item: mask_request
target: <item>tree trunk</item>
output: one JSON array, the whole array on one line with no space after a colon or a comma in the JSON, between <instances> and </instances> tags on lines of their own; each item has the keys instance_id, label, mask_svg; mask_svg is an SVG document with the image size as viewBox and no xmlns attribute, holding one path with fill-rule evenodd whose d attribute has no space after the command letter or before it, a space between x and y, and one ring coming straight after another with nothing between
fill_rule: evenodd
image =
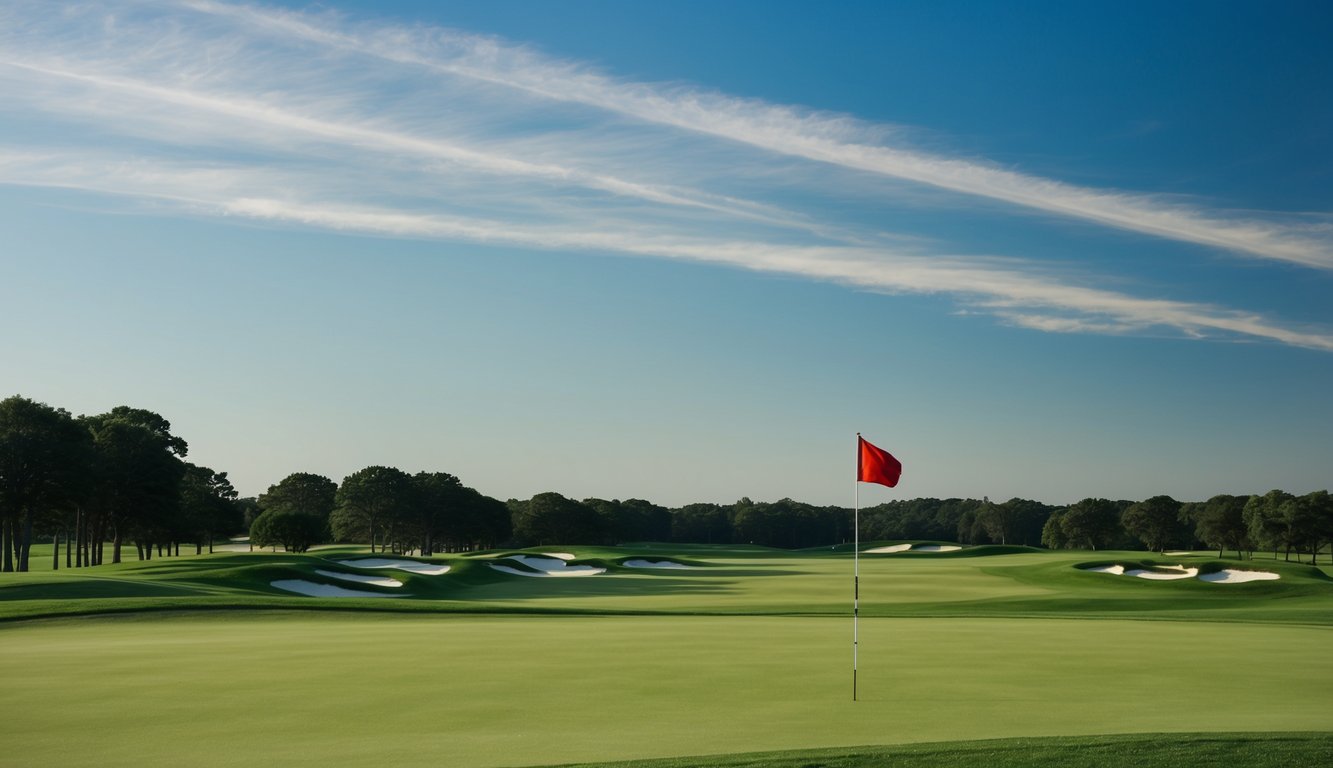
<instances>
[{"instance_id":1,"label":"tree trunk","mask_svg":"<svg viewBox=\"0 0 1333 768\"><path fill-rule=\"evenodd\" d=\"M112 564L118 564L122 562L121 556L122 538L118 524L113 527L113 539L112 543L113 551L113 557Z\"/></svg>"},{"instance_id":2,"label":"tree trunk","mask_svg":"<svg viewBox=\"0 0 1333 768\"><path fill-rule=\"evenodd\" d=\"M96 519L90 522L90 529L88 535L88 544L89 550L86 560L89 566L100 565L102 556L103 527L104 523L100 514Z\"/></svg>"},{"instance_id":3,"label":"tree trunk","mask_svg":"<svg viewBox=\"0 0 1333 768\"><path fill-rule=\"evenodd\" d=\"M174 544L174 556L179 558L180 554L180 544L177 540ZM198 550L195 554L199 554Z\"/></svg>"},{"instance_id":4,"label":"tree trunk","mask_svg":"<svg viewBox=\"0 0 1333 768\"><path fill-rule=\"evenodd\" d=\"M0 517L0 547L3 551L2 556L3 562L0 566L0 571L5 572L13 572L13 563L10 543L11 535L11 521Z\"/></svg>"},{"instance_id":5,"label":"tree trunk","mask_svg":"<svg viewBox=\"0 0 1333 768\"><path fill-rule=\"evenodd\" d=\"M196 556L201 555L202 551L202 541L196 541ZM211 553L211 546L210 551Z\"/></svg>"},{"instance_id":6,"label":"tree trunk","mask_svg":"<svg viewBox=\"0 0 1333 768\"><path fill-rule=\"evenodd\" d=\"M90 538L92 565L103 565L105 554L106 527L108 523L100 514L93 528Z\"/></svg>"},{"instance_id":7,"label":"tree trunk","mask_svg":"<svg viewBox=\"0 0 1333 768\"><path fill-rule=\"evenodd\" d=\"M56 572L59 568L60 534L58 529L53 535L53 555L52 570Z\"/></svg>"},{"instance_id":8,"label":"tree trunk","mask_svg":"<svg viewBox=\"0 0 1333 768\"><path fill-rule=\"evenodd\" d=\"M68 528L64 530L66 546L65 547L65 554L66 568L68 569L72 568L72 554L71 550L72 540L72 536L71 532Z\"/></svg>"},{"instance_id":9,"label":"tree trunk","mask_svg":"<svg viewBox=\"0 0 1333 768\"><path fill-rule=\"evenodd\" d=\"M24 514L24 518L22 542L19 565L19 570L23 572L29 571L30 553L33 536L33 513L31 509L27 509Z\"/></svg>"}]
</instances>

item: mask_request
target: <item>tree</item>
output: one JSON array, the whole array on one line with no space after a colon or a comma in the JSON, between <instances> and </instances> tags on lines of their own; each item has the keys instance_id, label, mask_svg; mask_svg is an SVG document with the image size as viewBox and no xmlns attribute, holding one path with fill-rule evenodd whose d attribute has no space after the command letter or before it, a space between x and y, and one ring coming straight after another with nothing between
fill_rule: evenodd
<instances>
[{"instance_id":1,"label":"tree","mask_svg":"<svg viewBox=\"0 0 1333 768\"><path fill-rule=\"evenodd\" d=\"M1319 501L1313 494L1290 498L1283 502L1279 508L1279 513L1287 531L1288 540L1298 553L1303 550L1311 553L1312 565L1316 563L1318 550L1322 543L1325 531L1324 521L1320 516Z\"/></svg>"},{"instance_id":2,"label":"tree","mask_svg":"<svg viewBox=\"0 0 1333 768\"><path fill-rule=\"evenodd\" d=\"M1179 521L1180 502L1166 495L1159 495L1134 504L1124 511L1121 518L1122 524L1127 531L1138 538L1152 551L1162 552L1170 544L1179 540L1186 535L1185 526Z\"/></svg>"},{"instance_id":3,"label":"tree","mask_svg":"<svg viewBox=\"0 0 1333 768\"><path fill-rule=\"evenodd\" d=\"M238 531L248 531L255 518L259 515L261 511L256 497L242 497L234 500L233 504L239 524L237 528Z\"/></svg>"},{"instance_id":4,"label":"tree","mask_svg":"<svg viewBox=\"0 0 1333 768\"><path fill-rule=\"evenodd\" d=\"M270 486L266 492L258 497L257 504L260 511L279 509L313 515L324 520L328 519L335 506L335 499L338 486L330 479L321 475L303 472L291 473L278 483Z\"/></svg>"},{"instance_id":5,"label":"tree","mask_svg":"<svg viewBox=\"0 0 1333 768\"><path fill-rule=\"evenodd\" d=\"M159 541L161 534L178 512L180 481L184 473L184 458L187 450L186 441L170 433L170 423L158 414L146 410L120 406L107 413L81 419L93 437L95 503L92 507L97 516L97 523L89 534L89 543L96 545L94 564L101 561L101 543L109 526L112 534L113 563L121 562L121 546L126 535L132 536L141 546Z\"/></svg>"},{"instance_id":6,"label":"tree","mask_svg":"<svg viewBox=\"0 0 1333 768\"><path fill-rule=\"evenodd\" d=\"M1103 498L1086 498L1071 506L1061 515L1059 525L1070 548L1105 549L1117 539L1121 530L1120 511L1114 502Z\"/></svg>"},{"instance_id":7,"label":"tree","mask_svg":"<svg viewBox=\"0 0 1333 768\"><path fill-rule=\"evenodd\" d=\"M376 551L377 534L383 532L385 541L393 538L401 517L410 507L411 477L395 467L371 466L347 476L338 488L334 511L329 520L334 537L341 541L359 541L364 534L372 552Z\"/></svg>"},{"instance_id":8,"label":"tree","mask_svg":"<svg viewBox=\"0 0 1333 768\"><path fill-rule=\"evenodd\" d=\"M87 476L91 457L91 438L67 411L17 396L0 401L0 546L3 550L3 571L27 571L35 523L38 516L56 509L72 507Z\"/></svg>"},{"instance_id":9,"label":"tree","mask_svg":"<svg viewBox=\"0 0 1333 768\"><path fill-rule=\"evenodd\" d=\"M234 505L238 495L228 479L226 472L219 473L209 468L196 465L187 462L180 486L180 527L186 535L192 537L196 545L196 555L200 552L203 542L207 541L211 553L215 534L219 532L231 532L240 529L239 509Z\"/></svg>"},{"instance_id":10,"label":"tree","mask_svg":"<svg viewBox=\"0 0 1333 768\"><path fill-rule=\"evenodd\" d=\"M510 508L506 503L480 493L470 487L463 487L462 492L463 523L456 534L457 538L450 537L447 542L452 551L494 548L513 537L513 521Z\"/></svg>"},{"instance_id":11,"label":"tree","mask_svg":"<svg viewBox=\"0 0 1333 768\"><path fill-rule=\"evenodd\" d=\"M985 529L991 540L1001 544L1021 544L1029 545L1039 542L1045 522L1052 512L1051 508L1039 502L1018 498L1013 498L1001 504L986 504L977 514L977 519Z\"/></svg>"},{"instance_id":12,"label":"tree","mask_svg":"<svg viewBox=\"0 0 1333 768\"><path fill-rule=\"evenodd\" d=\"M686 542L712 544L730 543L732 539L731 527L725 510L721 505L710 503L696 503L686 505L673 511L671 521L671 540L675 542Z\"/></svg>"},{"instance_id":13,"label":"tree","mask_svg":"<svg viewBox=\"0 0 1333 768\"><path fill-rule=\"evenodd\" d=\"M1202 504L1192 507L1192 520L1195 525L1195 536L1207 545L1218 548L1220 558L1226 548L1234 549L1238 559L1242 557L1241 551L1251 549L1249 533L1244 517L1244 510L1249 497L1222 494L1214 496Z\"/></svg>"},{"instance_id":14,"label":"tree","mask_svg":"<svg viewBox=\"0 0 1333 768\"><path fill-rule=\"evenodd\" d=\"M325 539L327 534L325 521L315 515L277 507L263 512L252 523L250 531L251 541L254 546L274 546L280 544L288 551L298 553L305 552L314 544Z\"/></svg>"},{"instance_id":15,"label":"tree","mask_svg":"<svg viewBox=\"0 0 1333 768\"><path fill-rule=\"evenodd\" d=\"M1333 498L1327 490L1313 491L1304 497L1316 518L1316 526L1322 541L1333 544ZM1330 559L1333 563L1333 547L1331 547ZM1313 551L1317 553L1319 544L1316 544Z\"/></svg>"},{"instance_id":16,"label":"tree","mask_svg":"<svg viewBox=\"0 0 1333 768\"><path fill-rule=\"evenodd\" d=\"M1062 522L1067 510L1054 512L1047 520L1042 533L1042 545L1050 549L1062 549L1068 545L1068 539L1064 531Z\"/></svg>"},{"instance_id":17,"label":"tree","mask_svg":"<svg viewBox=\"0 0 1333 768\"><path fill-rule=\"evenodd\" d=\"M513 532L515 537L525 543L538 545L583 543L588 544L598 544L604 541L607 532L605 520L592 508L578 501L567 498L555 492L535 494L530 500L510 505L513 512Z\"/></svg>"},{"instance_id":18,"label":"tree","mask_svg":"<svg viewBox=\"0 0 1333 768\"><path fill-rule=\"evenodd\" d=\"M610 500L591 498L583 500L584 504L594 509L605 521L610 540L616 543L656 541L669 541L671 534L671 514L667 509L642 499Z\"/></svg>"},{"instance_id":19,"label":"tree","mask_svg":"<svg viewBox=\"0 0 1333 768\"><path fill-rule=\"evenodd\" d=\"M1246 501L1242 514L1251 541L1257 546L1272 549L1275 559L1279 548L1285 547L1288 560L1292 543L1281 510L1283 504L1294 497L1285 491L1274 489L1261 496L1252 496Z\"/></svg>"},{"instance_id":20,"label":"tree","mask_svg":"<svg viewBox=\"0 0 1333 768\"><path fill-rule=\"evenodd\" d=\"M417 548L423 557L435 553L438 543L452 539L458 539L464 524L466 500L462 483L456 476L442 472L420 472L410 478L410 496L398 530L398 537L393 543L396 548L401 547L405 552Z\"/></svg>"}]
</instances>

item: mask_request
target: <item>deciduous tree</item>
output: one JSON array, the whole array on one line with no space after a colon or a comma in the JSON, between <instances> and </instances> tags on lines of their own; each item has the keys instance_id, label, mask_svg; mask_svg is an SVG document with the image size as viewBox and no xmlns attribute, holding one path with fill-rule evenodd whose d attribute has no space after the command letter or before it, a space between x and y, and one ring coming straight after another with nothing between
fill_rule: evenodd
<instances>
[{"instance_id":1,"label":"deciduous tree","mask_svg":"<svg viewBox=\"0 0 1333 768\"><path fill-rule=\"evenodd\" d=\"M399 517L409 509L411 489L411 477L399 469L383 466L369 466L350 475L339 485L336 496L334 511L329 520L334 537L341 541L359 541L363 535L370 545L372 552L376 551L377 536L382 534L386 541L392 537L392 529L399 521Z\"/></svg>"},{"instance_id":2,"label":"deciduous tree","mask_svg":"<svg viewBox=\"0 0 1333 768\"><path fill-rule=\"evenodd\" d=\"M1121 520L1123 526L1131 534L1139 538L1150 550L1161 552L1170 544L1177 542L1187 534L1185 526L1179 519L1180 503L1169 496L1159 495L1134 504L1124 511Z\"/></svg>"}]
</instances>

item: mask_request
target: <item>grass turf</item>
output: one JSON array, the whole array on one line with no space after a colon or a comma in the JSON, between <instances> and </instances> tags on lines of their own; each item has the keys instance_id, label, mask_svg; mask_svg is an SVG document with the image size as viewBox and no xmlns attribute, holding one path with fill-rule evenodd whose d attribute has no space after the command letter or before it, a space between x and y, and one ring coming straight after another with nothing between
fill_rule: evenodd
<instances>
[{"instance_id":1,"label":"grass turf","mask_svg":"<svg viewBox=\"0 0 1333 768\"><path fill-rule=\"evenodd\" d=\"M444 577L390 571L414 597L394 600L321 599L282 594L268 581L295 577L355 587L314 574L364 550L343 548L304 555L229 553L52 572L0 575L0 704L0 740L13 764L136 765L172 763L183 754L200 766L368 764L501 766L671 757L660 765L859 765L1048 764L1180 765L1178 741L1239 757L1229 764L1261 764L1256 756L1287 755L1287 764L1327 764L1328 735L1277 737L1274 732L1333 730L1320 684L1333 678L1333 655L1326 652L1333 622L1333 584L1322 569L1262 559L1241 564L1282 573L1281 581L1232 585L1148 581L1079 571L1088 562L1182 562L1138 553L1046 553L1011 548L961 555L862 558L861 702L850 703L850 559L843 552L648 546L630 548L551 547L611 570L605 577L550 579L505 576L485 567L485 556L439 558L454 568ZM686 572L621 568L629 557L670 558L709 566ZM1207 569L1237 565L1201 553L1184 561ZM1104 735L1164 732L1207 734L1118 740ZM22 620L26 617L118 612L124 615ZM226 749L191 750L193 745L221 743ZM976 739L1014 739L988 747Z\"/></svg>"},{"instance_id":2,"label":"grass turf","mask_svg":"<svg viewBox=\"0 0 1333 768\"><path fill-rule=\"evenodd\" d=\"M348 583L315 574L318 569L352 570L336 563L365 550L342 548L303 555L231 553L124 563L108 567L0 575L0 619L106 612L213 608L525 613L794 615L845 615L849 600L850 565L848 554L817 551L794 553L758 548L684 548L682 560L711 566L692 570L649 570L620 567L627 557L667 557L671 551L660 547L629 549L573 547L581 562L608 568L605 576L574 579L528 578L499 574L475 556L437 558L453 567L445 577L382 570L406 583L401 589L356 587L369 592L412 595L398 600L319 599L293 595L269 586L276 579L302 579L348 587ZM1177 558L1151 557L1141 553L1014 552L1015 548L986 548L992 555L863 556L860 607L865 616L1119 617L1333 624L1333 581L1319 568L1281 561L1253 560L1240 565L1280 572L1282 580L1229 585L1208 584L1193 580L1158 582L1085 572L1074 566L1093 561L1187 563L1209 570L1238 564L1209 557Z\"/></svg>"},{"instance_id":3,"label":"grass turf","mask_svg":"<svg viewBox=\"0 0 1333 768\"><path fill-rule=\"evenodd\" d=\"M990 740L838 749L690 757L608 763L586 763L564 768L811 768L1094 768L1113 765L1122 768L1233 768L1285 768L1333 764L1333 733L1241 733L1237 734L1166 734Z\"/></svg>"},{"instance_id":4,"label":"grass turf","mask_svg":"<svg viewBox=\"0 0 1333 768\"><path fill-rule=\"evenodd\" d=\"M11 625L0 631L0 673L6 681L0 736L8 756L66 765L163 765L191 744L229 744L225 750L203 750L189 757L198 766L370 764L498 766L1021 736L1154 732L1328 730L1326 692L1310 682L1333 679L1326 628L1229 623L992 619L869 619L862 622L861 701L851 703L847 621L811 617L506 617L284 613L49 620ZM77 724L79 740L69 739L68 724Z\"/></svg>"}]
</instances>

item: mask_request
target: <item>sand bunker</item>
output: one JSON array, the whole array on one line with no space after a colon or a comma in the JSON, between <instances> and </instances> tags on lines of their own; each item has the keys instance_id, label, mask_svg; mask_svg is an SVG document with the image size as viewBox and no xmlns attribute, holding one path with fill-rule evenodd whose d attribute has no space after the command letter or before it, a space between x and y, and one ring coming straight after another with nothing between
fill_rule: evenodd
<instances>
[{"instance_id":1,"label":"sand bunker","mask_svg":"<svg viewBox=\"0 0 1333 768\"><path fill-rule=\"evenodd\" d=\"M913 547L913 551L924 552L947 552L960 550L963 547L954 545L917 545Z\"/></svg>"},{"instance_id":2,"label":"sand bunker","mask_svg":"<svg viewBox=\"0 0 1333 768\"><path fill-rule=\"evenodd\" d=\"M425 575L442 575L450 571L450 566L410 560L375 558L337 561L342 565L356 568L369 569L392 568Z\"/></svg>"},{"instance_id":3,"label":"sand bunker","mask_svg":"<svg viewBox=\"0 0 1333 768\"><path fill-rule=\"evenodd\" d=\"M324 570L316 570L317 574L337 579L385 587L402 587L404 583L391 577L353 574Z\"/></svg>"},{"instance_id":4,"label":"sand bunker","mask_svg":"<svg viewBox=\"0 0 1333 768\"><path fill-rule=\"evenodd\" d=\"M622 562L624 566L632 568L659 569L690 569L699 567L684 564L672 561L652 561L640 559L633 559Z\"/></svg>"},{"instance_id":5,"label":"sand bunker","mask_svg":"<svg viewBox=\"0 0 1333 768\"><path fill-rule=\"evenodd\" d=\"M1280 574L1269 572L1227 569L1199 576L1199 580L1215 583L1242 583L1251 581L1270 580L1280 579Z\"/></svg>"},{"instance_id":6,"label":"sand bunker","mask_svg":"<svg viewBox=\"0 0 1333 768\"><path fill-rule=\"evenodd\" d=\"M531 571L518 569L509 566L487 563L492 569L513 575L532 577L562 577L591 576L605 573L606 569L592 566L570 566L562 559L541 556L523 555L516 555L506 559L515 561L535 570Z\"/></svg>"},{"instance_id":7,"label":"sand bunker","mask_svg":"<svg viewBox=\"0 0 1333 768\"><path fill-rule=\"evenodd\" d=\"M561 552L543 552L538 554L542 557L555 558L561 560L567 561L575 559L575 555L571 553Z\"/></svg>"},{"instance_id":8,"label":"sand bunker","mask_svg":"<svg viewBox=\"0 0 1333 768\"><path fill-rule=\"evenodd\" d=\"M913 545L909 544L901 544L878 547L864 550L862 551L867 554L883 554L907 551L911 549Z\"/></svg>"},{"instance_id":9,"label":"sand bunker","mask_svg":"<svg viewBox=\"0 0 1333 768\"><path fill-rule=\"evenodd\" d=\"M341 587L316 583L304 580L278 580L270 582L270 585L276 588L309 596L320 597L348 597L371 598L387 598L407 596L378 593L347 589Z\"/></svg>"},{"instance_id":10,"label":"sand bunker","mask_svg":"<svg viewBox=\"0 0 1333 768\"><path fill-rule=\"evenodd\" d=\"M1194 556L1192 551L1168 551L1162 553L1164 556L1173 557Z\"/></svg>"},{"instance_id":11,"label":"sand bunker","mask_svg":"<svg viewBox=\"0 0 1333 768\"><path fill-rule=\"evenodd\" d=\"M1141 569L1126 570L1123 575L1152 580L1173 580L1195 578L1198 574L1198 568L1185 568L1181 566L1160 566L1159 568L1168 570L1166 572Z\"/></svg>"},{"instance_id":12,"label":"sand bunker","mask_svg":"<svg viewBox=\"0 0 1333 768\"><path fill-rule=\"evenodd\" d=\"M1108 573L1116 575L1123 575L1125 572L1124 566L1120 565L1107 565L1103 566L1098 566L1085 569L1091 572Z\"/></svg>"},{"instance_id":13,"label":"sand bunker","mask_svg":"<svg viewBox=\"0 0 1333 768\"><path fill-rule=\"evenodd\" d=\"M1231 569L1200 575L1198 568L1181 565L1169 565L1157 566L1152 570L1137 568L1126 570L1124 566L1116 564L1082 568L1088 572L1105 573L1128 576L1152 580L1175 580L1195 578L1210 583L1241 583L1260 580L1275 580L1280 578L1279 574L1268 572Z\"/></svg>"}]
</instances>

